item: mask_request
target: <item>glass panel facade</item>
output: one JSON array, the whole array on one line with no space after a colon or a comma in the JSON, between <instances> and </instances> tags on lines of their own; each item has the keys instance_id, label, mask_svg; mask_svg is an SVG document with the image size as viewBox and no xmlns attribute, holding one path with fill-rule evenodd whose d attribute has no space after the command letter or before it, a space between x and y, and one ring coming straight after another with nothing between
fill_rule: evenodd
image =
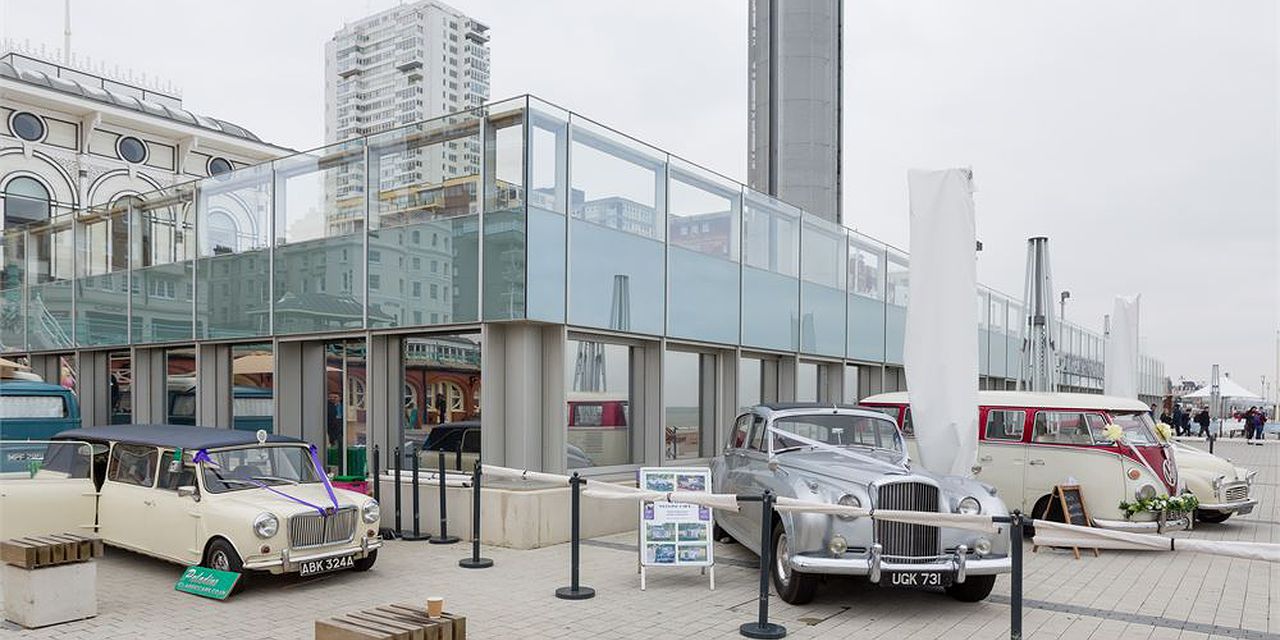
<instances>
[{"instance_id":1,"label":"glass panel facade","mask_svg":"<svg viewBox=\"0 0 1280 640\"><path fill-rule=\"evenodd\" d=\"M846 354L846 307L847 243L845 231L833 223L814 216L805 216L803 220L801 243L801 295L800 352L840 357Z\"/></svg>"},{"instance_id":2,"label":"glass panel facade","mask_svg":"<svg viewBox=\"0 0 1280 640\"><path fill-rule=\"evenodd\" d=\"M270 248L273 182L271 164L239 169L204 181L198 191L197 224L199 235L197 268L197 323L199 336L206 339L271 336L270 310L271 290Z\"/></svg>"},{"instance_id":3,"label":"glass panel facade","mask_svg":"<svg viewBox=\"0 0 1280 640\"><path fill-rule=\"evenodd\" d=\"M571 181L568 289L568 324L660 335L664 327L664 291L665 167L666 157L638 143L577 117L571 119Z\"/></svg>"},{"instance_id":4,"label":"glass panel facade","mask_svg":"<svg viewBox=\"0 0 1280 640\"><path fill-rule=\"evenodd\" d=\"M75 246L72 214L66 214L34 227L29 227L28 262L28 280L26 324L28 346L32 351L72 347L74 343L72 315Z\"/></svg>"},{"instance_id":5,"label":"glass panel facade","mask_svg":"<svg viewBox=\"0 0 1280 640\"><path fill-rule=\"evenodd\" d=\"M977 314L977 323L978 329L977 333L979 374L983 376L989 375L990 369L990 326L987 318L989 302L989 293L980 290L977 294L975 306Z\"/></svg>"},{"instance_id":6,"label":"glass panel facade","mask_svg":"<svg viewBox=\"0 0 1280 640\"><path fill-rule=\"evenodd\" d=\"M685 460L711 455L714 417L714 390L708 394L708 383L714 379L714 356L690 352L668 350L665 357L663 379L665 418L663 461Z\"/></svg>"},{"instance_id":7,"label":"glass panel facade","mask_svg":"<svg viewBox=\"0 0 1280 640\"><path fill-rule=\"evenodd\" d=\"M421 465L435 469L439 464L439 453L444 451L447 467L459 470L471 469L480 455L480 417L482 348L479 333L412 336L404 340L404 440L421 450Z\"/></svg>"},{"instance_id":8,"label":"glass panel facade","mask_svg":"<svg viewBox=\"0 0 1280 640\"><path fill-rule=\"evenodd\" d=\"M850 233L848 243L848 297L847 354L849 358L879 363L884 360L885 346L885 306L884 299L886 250L884 246L860 234Z\"/></svg>"},{"instance_id":9,"label":"glass panel facade","mask_svg":"<svg viewBox=\"0 0 1280 640\"><path fill-rule=\"evenodd\" d=\"M695 166L673 158L670 165L668 195L668 334L672 336L726 343L737 343L739 330L741 190L739 186Z\"/></svg>"},{"instance_id":10,"label":"glass panel facade","mask_svg":"<svg viewBox=\"0 0 1280 640\"><path fill-rule=\"evenodd\" d=\"M567 457L570 468L622 465L637 462L642 450L641 429L633 429L630 407L632 403L631 366L633 348L622 344L570 339L566 348L566 372L568 393L567 412Z\"/></svg>"},{"instance_id":11,"label":"glass panel facade","mask_svg":"<svg viewBox=\"0 0 1280 640\"><path fill-rule=\"evenodd\" d=\"M233 345L231 349L233 381L233 403L232 410L234 429L252 431L263 430L274 433L274 357L271 343Z\"/></svg>"},{"instance_id":12,"label":"glass panel facade","mask_svg":"<svg viewBox=\"0 0 1280 640\"><path fill-rule=\"evenodd\" d=\"M131 236L133 268L131 284L131 334L135 343L191 340L194 329L193 315L195 238L193 234L195 218L193 190L192 185L179 185L144 197L130 212L133 228Z\"/></svg>"},{"instance_id":13,"label":"glass panel facade","mask_svg":"<svg viewBox=\"0 0 1280 640\"><path fill-rule=\"evenodd\" d=\"M110 424L129 424L133 422L132 401L132 357L128 351L111 353L108 359L109 377Z\"/></svg>"},{"instance_id":14,"label":"glass panel facade","mask_svg":"<svg viewBox=\"0 0 1280 640\"><path fill-rule=\"evenodd\" d=\"M995 293L990 293L988 328L987 332L989 343L989 376L1004 377L1009 370L1007 364L1007 353L1008 345L1006 324L1007 306L1007 300Z\"/></svg>"},{"instance_id":15,"label":"glass panel facade","mask_svg":"<svg viewBox=\"0 0 1280 640\"><path fill-rule=\"evenodd\" d=\"M528 178L527 203L527 233L528 243L525 305L528 319L559 323L565 321L567 216L568 197L569 113L558 108L530 97L527 134Z\"/></svg>"},{"instance_id":16,"label":"glass panel facade","mask_svg":"<svg viewBox=\"0 0 1280 640\"><path fill-rule=\"evenodd\" d=\"M77 343L81 345L120 345L129 343L128 311L129 223L127 202L113 207L94 209L80 216L77 238L76 325Z\"/></svg>"},{"instance_id":17,"label":"glass panel facade","mask_svg":"<svg viewBox=\"0 0 1280 640\"><path fill-rule=\"evenodd\" d=\"M275 333L282 334L360 328L364 326L365 286L363 231L365 227L365 183L364 140L355 140L279 160L274 163L274 301L273 324ZM371 273L369 286L372 291L376 283Z\"/></svg>"},{"instance_id":18,"label":"glass panel facade","mask_svg":"<svg viewBox=\"0 0 1280 640\"><path fill-rule=\"evenodd\" d=\"M525 126L525 100L517 99L488 107L484 128L485 172L484 261L483 270L484 314L485 320L507 320L524 318L526 313L526 268L527 242L525 206L526 181L525 148L527 137Z\"/></svg>"},{"instance_id":19,"label":"glass panel facade","mask_svg":"<svg viewBox=\"0 0 1280 640\"><path fill-rule=\"evenodd\" d=\"M796 374L796 400L800 402L815 402L819 400L819 367L816 363L808 362L800 362L797 367Z\"/></svg>"},{"instance_id":20,"label":"glass panel facade","mask_svg":"<svg viewBox=\"0 0 1280 640\"><path fill-rule=\"evenodd\" d=\"M903 347L905 339L905 324L909 290L909 265L906 255L893 249L887 251L886 272L886 308L885 333L886 363L903 364Z\"/></svg>"},{"instance_id":21,"label":"glass panel facade","mask_svg":"<svg viewBox=\"0 0 1280 640\"><path fill-rule=\"evenodd\" d=\"M198 378L196 368L196 356L194 347L177 347L165 351L166 369L166 384L167 392L166 405L167 423L177 425L197 425L197 390Z\"/></svg>"},{"instance_id":22,"label":"glass panel facade","mask_svg":"<svg viewBox=\"0 0 1280 640\"><path fill-rule=\"evenodd\" d=\"M800 210L752 190L744 190L742 296L744 311L742 321L742 343L747 346L794 351L798 348L799 318L799 288Z\"/></svg>"},{"instance_id":23,"label":"glass panel facade","mask_svg":"<svg viewBox=\"0 0 1280 640\"><path fill-rule=\"evenodd\" d=\"M10 229L4 231L0 241L0 352L21 351L26 348L25 306L24 301L26 290L26 253L27 233L21 229Z\"/></svg>"},{"instance_id":24,"label":"glass panel facade","mask_svg":"<svg viewBox=\"0 0 1280 640\"><path fill-rule=\"evenodd\" d=\"M738 400L739 410L746 410L762 402L763 377L764 361L758 358L744 357L739 359L738 376Z\"/></svg>"},{"instance_id":25,"label":"glass panel facade","mask_svg":"<svg viewBox=\"0 0 1280 640\"><path fill-rule=\"evenodd\" d=\"M366 348L364 339L330 341L324 344L326 367L326 430L325 465L338 475L365 477L369 471L367 418L368 406L366 368Z\"/></svg>"}]
</instances>

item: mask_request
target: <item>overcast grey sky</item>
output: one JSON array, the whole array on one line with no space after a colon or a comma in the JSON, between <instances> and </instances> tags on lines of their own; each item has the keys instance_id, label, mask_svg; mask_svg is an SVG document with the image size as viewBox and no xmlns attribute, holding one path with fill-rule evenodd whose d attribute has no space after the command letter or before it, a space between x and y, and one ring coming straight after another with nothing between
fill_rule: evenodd
<instances>
[{"instance_id":1,"label":"overcast grey sky","mask_svg":"<svg viewBox=\"0 0 1280 640\"><path fill-rule=\"evenodd\" d=\"M1278 203L1277 14L1273 0L1058 0L849 0L845 12L845 217L848 225L898 246L907 246L906 170L911 167L973 166L976 178L981 282L1013 295L1021 293L1026 237L1049 235L1057 287L1072 291L1067 317L1098 330L1115 294L1143 293L1142 328L1147 350L1167 362L1167 374L1205 378L1214 361L1245 385L1260 391L1259 375L1274 376L1280 290ZM650 0L645 2L453 0L452 4L492 26L492 93L495 98L530 92L735 178L745 178L746 98L746 0ZM395 4L391 1L178 2L157 0L74 1L73 51L178 83L187 108L245 125L268 140L300 149L323 142L323 43L344 22ZM62 3L49 0L0 0L0 35L60 47Z\"/></svg>"}]
</instances>

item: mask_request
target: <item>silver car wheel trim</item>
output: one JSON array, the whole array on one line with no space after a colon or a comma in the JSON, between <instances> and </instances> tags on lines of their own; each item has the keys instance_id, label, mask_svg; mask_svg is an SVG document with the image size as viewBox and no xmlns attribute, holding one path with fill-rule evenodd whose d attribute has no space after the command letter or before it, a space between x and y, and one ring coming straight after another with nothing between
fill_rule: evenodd
<instances>
[{"instance_id":1,"label":"silver car wheel trim","mask_svg":"<svg viewBox=\"0 0 1280 640\"><path fill-rule=\"evenodd\" d=\"M229 559L226 553L222 551L215 551L211 559L212 568L222 571L230 571L230 566Z\"/></svg>"},{"instance_id":2,"label":"silver car wheel trim","mask_svg":"<svg viewBox=\"0 0 1280 640\"><path fill-rule=\"evenodd\" d=\"M787 535L783 533L779 536L775 551L775 559L777 571L780 581L784 586L790 583L791 575L791 569L789 563L789 547Z\"/></svg>"}]
</instances>

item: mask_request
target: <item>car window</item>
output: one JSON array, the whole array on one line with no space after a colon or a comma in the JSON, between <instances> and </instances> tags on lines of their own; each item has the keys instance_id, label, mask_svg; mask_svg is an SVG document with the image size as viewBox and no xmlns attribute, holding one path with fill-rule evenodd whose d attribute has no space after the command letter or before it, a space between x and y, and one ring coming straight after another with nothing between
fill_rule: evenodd
<instances>
[{"instance_id":1,"label":"car window","mask_svg":"<svg viewBox=\"0 0 1280 640\"><path fill-rule=\"evenodd\" d=\"M461 451L465 453L479 453L481 445L480 437L481 433L479 429L468 429L463 433Z\"/></svg>"},{"instance_id":2,"label":"car window","mask_svg":"<svg viewBox=\"0 0 1280 640\"><path fill-rule=\"evenodd\" d=\"M33 396L5 395L0 403L0 419L57 418L67 418L67 410L65 400L60 396Z\"/></svg>"},{"instance_id":3,"label":"car window","mask_svg":"<svg viewBox=\"0 0 1280 640\"><path fill-rule=\"evenodd\" d=\"M893 422L885 418L842 414L813 414L781 417L773 422L773 453L792 448L806 446L805 440L840 447L853 445L900 451L901 445L898 432ZM803 439L791 438L786 434L794 434Z\"/></svg>"},{"instance_id":4,"label":"car window","mask_svg":"<svg viewBox=\"0 0 1280 640\"><path fill-rule=\"evenodd\" d=\"M138 445L117 444L112 450L108 463L107 478L112 481L127 484L150 487L154 484L158 451L153 447Z\"/></svg>"},{"instance_id":5,"label":"car window","mask_svg":"<svg viewBox=\"0 0 1280 640\"><path fill-rule=\"evenodd\" d=\"M1136 413L1112 413L1113 424L1119 425L1123 429L1126 439L1134 445L1143 446L1151 446L1159 444L1154 432L1155 423L1147 413L1143 412ZM1103 420L1102 416L1098 416L1098 420Z\"/></svg>"},{"instance_id":6,"label":"car window","mask_svg":"<svg viewBox=\"0 0 1280 640\"><path fill-rule=\"evenodd\" d=\"M188 463L183 465L179 471L171 471L176 451L165 451L161 459L157 488L176 491L179 486L195 486L195 466L189 463L191 456L183 456Z\"/></svg>"},{"instance_id":7,"label":"car window","mask_svg":"<svg viewBox=\"0 0 1280 640\"><path fill-rule=\"evenodd\" d=\"M177 394L172 398L170 416L183 417L194 417L195 413L195 395L193 394Z\"/></svg>"},{"instance_id":8,"label":"car window","mask_svg":"<svg viewBox=\"0 0 1280 640\"><path fill-rule=\"evenodd\" d=\"M747 444L751 421L751 415L747 414L739 417L736 421L727 448L734 449L744 448Z\"/></svg>"},{"instance_id":9,"label":"car window","mask_svg":"<svg viewBox=\"0 0 1280 640\"><path fill-rule=\"evenodd\" d=\"M910 438L914 437L914 427L912 417L912 412L910 407L907 407L905 411L901 427L901 430L904 437Z\"/></svg>"},{"instance_id":10,"label":"car window","mask_svg":"<svg viewBox=\"0 0 1280 640\"><path fill-rule=\"evenodd\" d=\"M765 426L763 418L759 416L752 416L753 428L750 438L750 444L748 448L759 451L763 450L763 446L765 430Z\"/></svg>"},{"instance_id":11,"label":"car window","mask_svg":"<svg viewBox=\"0 0 1280 640\"><path fill-rule=\"evenodd\" d=\"M1069 411L1038 411L1035 418L1033 432L1033 442L1042 443L1092 445L1094 441L1085 414L1081 412Z\"/></svg>"},{"instance_id":12,"label":"car window","mask_svg":"<svg viewBox=\"0 0 1280 640\"><path fill-rule=\"evenodd\" d=\"M1021 410L1001 410L993 409L988 411L985 428L985 438L989 440L1020 441L1023 436L1026 412Z\"/></svg>"},{"instance_id":13,"label":"car window","mask_svg":"<svg viewBox=\"0 0 1280 640\"><path fill-rule=\"evenodd\" d=\"M1107 421L1101 414L1093 413L1088 413L1085 417L1091 435L1095 443L1104 443L1108 442L1105 433Z\"/></svg>"}]
</instances>

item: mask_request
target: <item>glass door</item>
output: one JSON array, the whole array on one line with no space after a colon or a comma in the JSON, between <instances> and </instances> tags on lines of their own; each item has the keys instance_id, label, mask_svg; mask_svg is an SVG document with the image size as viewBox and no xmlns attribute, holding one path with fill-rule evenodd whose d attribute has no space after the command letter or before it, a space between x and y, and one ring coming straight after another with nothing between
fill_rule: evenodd
<instances>
[{"instance_id":1,"label":"glass door","mask_svg":"<svg viewBox=\"0 0 1280 640\"><path fill-rule=\"evenodd\" d=\"M339 476L353 476L362 480L367 474L367 450L366 345L363 339L331 341L325 344L326 364L326 440L325 465Z\"/></svg>"}]
</instances>

